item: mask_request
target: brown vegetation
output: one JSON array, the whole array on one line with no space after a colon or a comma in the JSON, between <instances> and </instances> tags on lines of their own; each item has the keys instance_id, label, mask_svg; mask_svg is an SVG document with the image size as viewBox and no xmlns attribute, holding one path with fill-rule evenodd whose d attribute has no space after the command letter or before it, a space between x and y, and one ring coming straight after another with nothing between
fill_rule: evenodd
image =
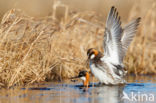
<instances>
[{"instance_id":1,"label":"brown vegetation","mask_svg":"<svg viewBox=\"0 0 156 103\"><path fill-rule=\"evenodd\" d=\"M0 84L1 87L10 87L14 85L26 85L31 84L37 82L53 80L60 80L71 77L76 75L80 70L85 69L89 70L86 66L86 61L87 57L86 54L86 50L91 47L97 48L97 49L102 51L102 44L104 28L104 22L97 20L98 16L96 13L87 11L88 12L74 12L68 9L68 6L61 4L57 5L59 6L54 5L53 12L52 16L42 17L30 17L20 10L14 9L11 10L6 13L3 18L0 27ZM155 47L156 43L156 29L155 31L156 23L156 3L153 4L144 17L142 17L142 22L137 33L135 38L132 43L130 47L124 62L129 73L142 74L156 74L156 51ZM138 17L139 9L137 9L141 6L134 5L129 14L128 22L134 18L134 17ZM60 8L63 8L64 12L60 14L56 11Z\"/></svg>"}]
</instances>

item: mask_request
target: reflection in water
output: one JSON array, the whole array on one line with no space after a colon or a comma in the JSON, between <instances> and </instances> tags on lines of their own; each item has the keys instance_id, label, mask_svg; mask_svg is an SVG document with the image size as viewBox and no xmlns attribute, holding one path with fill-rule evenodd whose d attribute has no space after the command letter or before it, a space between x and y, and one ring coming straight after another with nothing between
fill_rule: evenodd
<instances>
[{"instance_id":1,"label":"reflection in water","mask_svg":"<svg viewBox=\"0 0 156 103\"><path fill-rule=\"evenodd\" d=\"M91 92L93 95L91 99L91 102L94 103L104 103L104 101L107 103L119 103L121 99L120 99L122 95L122 93L124 86L101 86L103 87L94 88Z\"/></svg>"},{"instance_id":2,"label":"reflection in water","mask_svg":"<svg viewBox=\"0 0 156 103\"><path fill-rule=\"evenodd\" d=\"M25 103L23 102L30 103L30 102L37 103L143 103L156 103L156 84L152 81L153 82L145 83L129 83L125 85L119 86L97 86L97 83L91 84L89 88L84 88L81 83L77 84L80 82L72 83L73 82L55 83L56 82L42 84L41 83L39 87L34 87L15 89L9 89L11 90L1 89L0 92L0 103ZM154 98L153 100L152 96L153 94Z\"/></svg>"}]
</instances>

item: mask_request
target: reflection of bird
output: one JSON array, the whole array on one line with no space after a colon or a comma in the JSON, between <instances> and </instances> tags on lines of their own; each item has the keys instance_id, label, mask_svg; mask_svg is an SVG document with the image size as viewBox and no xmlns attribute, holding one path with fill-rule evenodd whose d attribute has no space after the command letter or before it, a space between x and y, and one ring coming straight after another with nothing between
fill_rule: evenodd
<instances>
[{"instance_id":1,"label":"reflection of bird","mask_svg":"<svg viewBox=\"0 0 156 103\"><path fill-rule=\"evenodd\" d=\"M89 73L86 71L80 71L78 76L72 78L70 79L79 78L83 81L83 86L84 86L88 87L89 83Z\"/></svg>"},{"instance_id":2,"label":"reflection of bird","mask_svg":"<svg viewBox=\"0 0 156 103\"><path fill-rule=\"evenodd\" d=\"M109 14L107 19L106 24L104 35L104 39L103 43L104 49L104 53L99 52L98 50L92 48L87 51L88 59L90 64L90 68L92 73L101 83L108 84L121 84L125 83L124 77L127 72L127 71L124 70L123 59L130 44L133 38L139 24L141 18L138 18L134 20L127 25L123 28L121 26L120 16L118 16L118 12L117 12L116 8L112 7Z\"/></svg>"}]
</instances>

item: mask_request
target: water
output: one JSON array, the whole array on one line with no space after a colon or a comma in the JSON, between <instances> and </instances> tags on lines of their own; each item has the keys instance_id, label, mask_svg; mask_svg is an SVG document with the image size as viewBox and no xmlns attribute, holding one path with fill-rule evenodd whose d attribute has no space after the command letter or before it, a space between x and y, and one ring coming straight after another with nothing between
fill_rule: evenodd
<instances>
[{"instance_id":1,"label":"water","mask_svg":"<svg viewBox=\"0 0 156 103\"><path fill-rule=\"evenodd\" d=\"M97 83L91 83L90 87L86 88L82 87L82 85L81 81L73 82L69 81L71 80L59 82L41 83L38 85L34 85L30 87L24 88L18 88L6 90L7 89L1 89L0 92L0 103L156 103L156 77L154 76L140 76L137 78L133 76L130 76L126 79L128 79L128 83L126 85L116 86L98 86Z\"/></svg>"}]
</instances>

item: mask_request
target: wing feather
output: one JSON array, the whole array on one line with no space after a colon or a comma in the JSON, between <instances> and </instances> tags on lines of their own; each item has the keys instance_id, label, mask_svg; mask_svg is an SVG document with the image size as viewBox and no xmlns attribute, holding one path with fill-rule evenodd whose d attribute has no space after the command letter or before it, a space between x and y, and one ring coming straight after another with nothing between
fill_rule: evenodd
<instances>
[{"instance_id":1,"label":"wing feather","mask_svg":"<svg viewBox=\"0 0 156 103\"><path fill-rule=\"evenodd\" d=\"M104 35L104 39L103 43L104 49L104 60L109 62L110 63L118 65L123 65L123 59L130 44L133 39L134 36L136 32L141 19L140 17L134 20L128 24L122 29L121 25L120 16L119 16L116 8L114 7L112 7L107 18L105 30Z\"/></svg>"},{"instance_id":2,"label":"wing feather","mask_svg":"<svg viewBox=\"0 0 156 103\"><path fill-rule=\"evenodd\" d=\"M123 35L121 39L123 51L123 57L124 57L128 48L134 37L136 32L141 19L140 17L136 19L131 22L125 26L123 30L124 30Z\"/></svg>"},{"instance_id":3,"label":"wing feather","mask_svg":"<svg viewBox=\"0 0 156 103\"><path fill-rule=\"evenodd\" d=\"M121 38L123 30L121 27L120 15L119 17L118 14L118 13L115 7L112 7L109 14L106 22L106 26L104 34L104 44L103 42L104 48L104 53L105 59L106 57L108 61L109 60L113 63L115 63L120 64L121 60L122 48L121 42Z\"/></svg>"}]
</instances>

